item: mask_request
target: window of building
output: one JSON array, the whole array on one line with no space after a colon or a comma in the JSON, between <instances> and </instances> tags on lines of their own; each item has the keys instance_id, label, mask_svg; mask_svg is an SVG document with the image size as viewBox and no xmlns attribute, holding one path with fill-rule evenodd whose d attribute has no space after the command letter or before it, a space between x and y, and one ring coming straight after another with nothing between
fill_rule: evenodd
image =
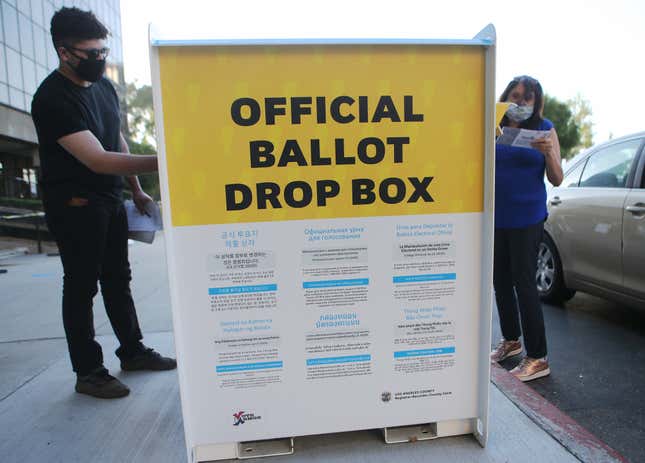
<instances>
[{"instance_id":1,"label":"window of building","mask_svg":"<svg viewBox=\"0 0 645 463\"><path fill-rule=\"evenodd\" d=\"M29 94L34 94L37 87L35 63L30 59L23 56L22 61L24 81L24 91Z\"/></svg>"},{"instance_id":2,"label":"window of building","mask_svg":"<svg viewBox=\"0 0 645 463\"><path fill-rule=\"evenodd\" d=\"M0 103L5 104L9 104L9 90L7 85L5 84L0 83Z\"/></svg>"},{"instance_id":3,"label":"window of building","mask_svg":"<svg viewBox=\"0 0 645 463\"><path fill-rule=\"evenodd\" d=\"M4 39L6 44L16 50L20 50L20 43L18 27L18 21L17 10L12 6L5 2L2 2L2 11L4 31Z\"/></svg>"},{"instance_id":4,"label":"window of building","mask_svg":"<svg viewBox=\"0 0 645 463\"><path fill-rule=\"evenodd\" d=\"M10 48L6 48L6 57L8 73L8 84L16 89L23 90L22 68L20 54L19 56L18 52Z\"/></svg>"},{"instance_id":5,"label":"window of building","mask_svg":"<svg viewBox=\"0 0 645 463\"><path fill-rule=\"evenodd\" d=\"M20 49L23 55L33 59L34 55L34 51L33 30L31 21L28 17L21 13L19 16L19 31L21 43L21 47Z\"/></svg>"},{"instance_id":6,"label":"window of building","mask_svg":"<svg viewBox=\"0 0 645 463\"><path fill-rule=\"evenodd\" d=\"M1 83L5 83L7 82L6 61L5 53L5 48L4 44L0 43L0 81Z\"/></svg>"},{"instance_id":7,"label":"window of building","mask_svg":"<svg viewBox=\"0 0 645 463\"><path fill-rule=\"evenodd\" d=\"M48 70L44 67L43 67L39 65L37 67L37 79L38 85L46 78L48 74Z\"/></svg>"},{"instance_id":8,"label":"window of building","mask_svg":"<svg viewBox=\"0 0 645 463\"><path fill-rule=\"evenodd\" d=\"M14 88L9 88L9 101L10 105L21 110L25 110L24 96L23 92Z\"/></svg>"},{"instance_id":9,"label":"window of building","mask_svg":"<svg viewBox=\"0 0 645 463\"><path fill-rule=\"evenodd\" d=\"M23 193L23 197L27 196L36 197L37 195L37 184L36 173L35 169L31 168L23 168L22 171L23 174L22 179L24 183L23 185L24 189Z\"/></svg>"},{"instance_id":10,"label":"window of building","mask_svg":"<svg viewBox=\"0 0 645 463\"><path fill-rule=\"evenodd\" d=\"M33 29L34 33L34 43L35 59L38 64L47 67L47 47L50 46L50 42L45 40L45 33L44 29L34 23Z\"/></svg>"},{"instance_id":11,"label":"window of building","mask_svg":"<svg viewBox=\"0 0 645 463\"><path fill-rule=\"evenodd\" d=\"M25 14L26 15L30 15L30 1L28 0L17 0L16 5L19 11Z\"/></svg>"},{"instance_id":12,"label":"window of building","mask_svg":"<svg viewBox=\"0 0 645 463\"><path fill-rule=\"evenodd\" d=\"M31 0L31 17L35 23L41 26L46 26L45 21L43 17L43 0Z\"/></svg>"}]
</instances>

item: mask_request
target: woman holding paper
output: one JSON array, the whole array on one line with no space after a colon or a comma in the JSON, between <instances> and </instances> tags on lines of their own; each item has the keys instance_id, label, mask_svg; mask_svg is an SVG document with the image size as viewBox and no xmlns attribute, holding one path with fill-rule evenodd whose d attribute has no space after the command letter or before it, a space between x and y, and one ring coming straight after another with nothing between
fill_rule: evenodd
<instances>
[{"instance_id":1,"label":"woman holding paper","mask_svg":"<svg viewBox=\"0 0 645 463\"><path fill-rule=\"evenodd\" d=\"M529 75L513 78L500 97L500 102L509 103L507 111L501 121L502 132L505 128L529 130L508 144L508 137L501 135L496 146L496 196L495 213L494 288L503 338L491 354L491 360L497 362L522 353L522 345L518 338L522 335L527 356L510 372L522 381L530 381L550 374L547 358L547 346L543 316L535 280L538 248L543 234L543 225L547 216L544 174L554 186L560 185L563 177L558 137L551 121L543 117L544 96L540 83Z\"/></svg>"}]
</instances>

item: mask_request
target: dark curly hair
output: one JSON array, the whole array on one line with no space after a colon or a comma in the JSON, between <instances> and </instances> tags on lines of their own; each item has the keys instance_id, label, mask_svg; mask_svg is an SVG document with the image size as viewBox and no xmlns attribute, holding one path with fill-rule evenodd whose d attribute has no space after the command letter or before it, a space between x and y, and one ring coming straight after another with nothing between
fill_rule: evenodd
<instances>
[{"instance_id":1,"label":"dark curly hair","mask_svg":"<svg viewBox=\"0 0 645 463\"><path fill-rule=\"evenodd\" d=\"M101 39L105 39L109 34L108 30L96 17L91 11L84 11L74 7L71 8L63 7L54 14L51 20L51 32L53 44L56 50L61 46L68 44L73 44L84 40Z\"/></svg>"}]
</instances>

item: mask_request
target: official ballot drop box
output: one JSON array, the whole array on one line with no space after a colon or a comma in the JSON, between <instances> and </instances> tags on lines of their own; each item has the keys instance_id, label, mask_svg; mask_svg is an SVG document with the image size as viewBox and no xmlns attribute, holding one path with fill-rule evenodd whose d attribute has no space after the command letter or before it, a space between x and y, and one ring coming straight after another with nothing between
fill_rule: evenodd
<instances>
[{"instance_id":1,"label":"official ballot drop box","mask_svg":"<svg viewBox=\"0 0 645 463\"><path fill-rule=\"evenodd\" d=\"M419 438L473 433L483 446L487 436L492 285L495 31L490 25L471 40L173 40L151 34L151 62L168 269L184 426L189 459L195 461L242 457L257 442L315 434L384 428L387 441L406 440L419 429Z\"/></svg>"}]
</instances>

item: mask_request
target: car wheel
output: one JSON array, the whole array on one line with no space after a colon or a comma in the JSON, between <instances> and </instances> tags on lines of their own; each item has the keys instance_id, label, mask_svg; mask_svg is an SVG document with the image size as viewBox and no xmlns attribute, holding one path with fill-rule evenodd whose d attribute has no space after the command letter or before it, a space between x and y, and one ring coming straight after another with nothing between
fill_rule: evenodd
<instances>
[{"instance_id":1,"label":"car wheel","mask_svg":"<svg viewBox=\"0 0 645 463\"><path fill-rule=\"evenodd\" d=\"M549 236L545 234L543 239L539 246L537 261L536 282L539 296L543 301L558 304L565 302L572 298L575 294L575 290L571 290L565 286L564 282L561 262L555 245Z\"/></svg>"}]
</instances>

